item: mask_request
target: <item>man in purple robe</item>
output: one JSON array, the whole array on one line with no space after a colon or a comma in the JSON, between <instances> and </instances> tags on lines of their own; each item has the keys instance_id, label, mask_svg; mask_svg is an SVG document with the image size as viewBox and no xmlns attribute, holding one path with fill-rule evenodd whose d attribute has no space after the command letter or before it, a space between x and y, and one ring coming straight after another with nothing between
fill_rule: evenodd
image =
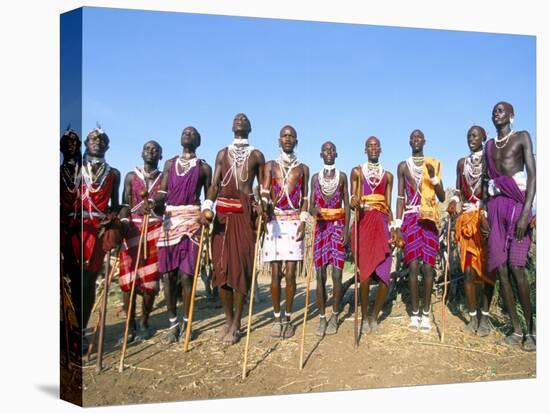
<instances>
[{"instance_id":1,"label":"man in purple robe","mask_svg":"<svg viewBox=\"0 0 550 414\"><path fill-rule=\"evenodd\" d=\"M482 226L488 234L488 249L487 272L496 271L500 282L500 291L513 326L513 332L504 338L503 343L509 345L523 345L524 351L536 351L536 333L533 319L529 283L525 271L531 239L531 230L529 226L532 218L532 204L535 194L535 163L530 135L525 131L513 131L512 127L514 112L512 105L506 102L499 102L493 108L492 119L497 131L497 136L487 142L485 155L487 168L487 177L485 185L487 219L482 218ZM527 326L527 331L524 336L516 309L516 304L510 278L510 272L515 280L521 305Z\"/></svg>"},{"instance_id":2,"label":"man in purple robe","mask_svg":"<svg viewBox=\"0 0 550 414\"><path fill-rule=\"evenodd\" d=\"M201 140L200 134L193 126L184 129L181 136L182 155L171 158L165 163L161 185L155 200L155 209L160 210L164 209L164 216L159 239L157 243L158 249L158 262L159 272L163 273L163 283L169 318L169 328L161 338L161 342L165 344L176 342L184 336L190 304L193 279L198 250L200 227L200 194L203 189L205 197L211 182L212 171L210 166L203 160L196 157L196 149L200 146ZM181 284L183 301L183 320L181 326L178 322L177 311L177 295L178 280Z\"/></svg>"}]
</instances>

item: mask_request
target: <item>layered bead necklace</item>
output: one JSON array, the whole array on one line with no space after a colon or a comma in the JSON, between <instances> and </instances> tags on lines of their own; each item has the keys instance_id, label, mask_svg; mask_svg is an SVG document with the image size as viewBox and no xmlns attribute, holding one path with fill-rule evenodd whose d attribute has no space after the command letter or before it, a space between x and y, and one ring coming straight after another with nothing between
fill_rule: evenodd
<instances>
[{"instance_id":1,"label":"layered bead necklace","mask_svg":"<svg viewBox=\"0 0 550 414\"><path fill-rule=\"evenodd\" d=\"M416 185L416 191L420 193L420 188L422 180L423 174L424 160L424 156L419 157L411 157L406 161L410 173Z\"/></svg>"},{"instance_id":2,"label":"layered bead necklace","mask_svg":"<svg viewBox=\"0 0 550 414\"><path fill-rule=\"evenodd\" d=\"M494 140L496 148L500 149L506 146L510 138L514 132L512 129L511 129L509 133L503 137L501 138L498 137L498 134L494 139Z\"/></svg>"},{"instance_id":3,"label":"layered bead necklace","mask_svg":"<svg viewBox=\"0 0 550 414\"><path fill-rule=\"evenodd\" d=\"M61 176L67 190L71 193L78 192L80 184L81 177L80 170L80 165L73 160L69 160L68 162L63 164L62 168L62 172ZM69 166L72 166L74 172L71 172Z\"/></svg>"},{"instance_id":4,"label":"layered bead necklace","mask_svg":"<svg viewBox=\"0 0 550 414\"><path fill-rule=\"evenodd\" d=\"M191 169L196 166L197 160L198 160L195 154L185 154L180 156L176 159L176 164L175 169L176 175L182 177L186 175Z\"/></svg>"},{"instance_id":5,"label":"layered bead necklace","mask_svg":"<svg viewBox=\"0 0 550 414\"><path fill-rule=\"evenodd\" d=\"M382 166L380 162L372 163L368 161L366 163L362 164L361 169L363 174L372 193L373 193L375 189L379 186L385 174L385 171Z\"/></svg>"},{"instance_id":6,"label":"layered bead necklace","mask_svg":"<svg viewBox=\"0 0 550 414\"><path fill-rule=\"evenodd\" d=\"M233 144L229 145L227 151L230 163L230 167L223 178L221 185L225 186L228 184L232 177L234 177L236 185L238 189L238 180L245 183L248 179L248 161L251 153L255 148L247 144L249 140L241 139L236 139L233 141L239 143L243 142L246 145L237 145Z\"/></svg>"},{"instance_id":7,"label":"layered bead necklace","mask_svg":"<svg viewBox=\"0 0 550 414\"><path fill-rule=\"evenodd\" d=\"M481 185L483 169L482 162L483 151L482 149L476 152L472 152L464 161L463 175L464 175L467 184L473 197L477 199L476 192L479 186Z\"/></svg>"},{"instance_id":8,"label":"layered bead necklace","mask_svg":"<svg viewBox=\"0 0 550 414\"><path fill-rule=\"evenodd\" d=\"M318 180L322 194L327 197L333 195L338 187L340 175L340 170L336 169L334 165L324 165L324 168L319 172L318 176ZM331 171L335 171L332 177L328 177L327 173Z\"/></svg>"},{"instance_id":9,"label":"layered bead necklace","mask_svg":"<svg viewBox=\"0 0 550 414\"><path fill-rule=\"evenodd\" d=\"M282 151L276 161L279 166L283 179L282 187L287 198L292 207L294 208L291 201L289 193L288 184L290 174L293 169L301 164L294 152L288 154Z\"/></svg>"},{"instance_id":10,"label":"layered bead necklace","mask_svg":"<svg viewBox=\"0 0 550 414\"><path fill-rule=\"evenodd\" d=\"M153 169L155 170L149 172L145 171L144 167L136 167L134 171L135 171L136 174L143 182L147 191L154 187L154 186L160 177L159 170L157 169ZM153 178L154 176L154 180L151 182ZM176 171L177 173L177 169L176 167Z\"/></svg>"},{"instance_id":11,"label":"layered bead necklace","mask_svg":"<svg viewBox=\"0 0 550 414\"><path fill-rule=\"evenodd\" d=\"M105 162L104 158L96 157L85 156L83 164L81 169L82 171L82 176L89 192L93 193L100 190L107 176L110 169L109 165ZM94 174L92 166L99 164L97 171ZM92 186L97 185L95 189Z\"/></svg>"}]
</instances>

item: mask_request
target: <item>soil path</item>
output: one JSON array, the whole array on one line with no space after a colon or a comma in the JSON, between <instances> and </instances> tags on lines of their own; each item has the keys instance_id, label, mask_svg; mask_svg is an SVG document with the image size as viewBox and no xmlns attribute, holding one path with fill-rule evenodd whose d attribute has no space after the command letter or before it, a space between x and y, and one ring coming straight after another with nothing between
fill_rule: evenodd
<instances>
[{"instance_id":1,"label":"soil path","mask_svg":"<svg viewBox=\"0 0 550 414\"><path fill-rule=\"evenodd\" d=\"M118 286L113 287L108 314L104 360L106 369L99 374L95 373L94 359L83 368L84 405L89 406L283 394L478 381L528 378L536 376L536 354L497 344L503 335L495 329L487 338L480 338L466 332L463 316L447 312L445 343L440 343L441 300L434 297L432 314L433 328L430 333L411 332L407 329L408 317L404 303L394 302L384 309L379 333L361 336L359 348L355 348L353 342L353 316L350 311L353 286L346 294L347 303L340 315L341 323L337 334L320 338L315 335L318 320L315 303L315 282L312 286L305 350L305 367L301 372L298 367L305 296L305 279L298 280L294 315L296 334L293 338L282 340L270 337L271 315L268 276L260 276L260 303L255 304L249 350L247 379L241 379L245 342L244 336L237 345L225 346L216 340L216 335L223 323L223 312L219 304L207 300L203 290L199 290L195 309L196 321L193 326L198 336L191 342L188 353L183 353L181 345L162 346L159 339L168 322L161 294L151 317L151 326L157 331L151 339L140 344L128 346L126 357L127 367L122 374L117 371L121 351L115 345L123 330L124 320L116 317ZM501 315L493 315L493 325L501 325L504 319ZM97 316L92 315L91 324Z\"/></svg>"}]
</instances>

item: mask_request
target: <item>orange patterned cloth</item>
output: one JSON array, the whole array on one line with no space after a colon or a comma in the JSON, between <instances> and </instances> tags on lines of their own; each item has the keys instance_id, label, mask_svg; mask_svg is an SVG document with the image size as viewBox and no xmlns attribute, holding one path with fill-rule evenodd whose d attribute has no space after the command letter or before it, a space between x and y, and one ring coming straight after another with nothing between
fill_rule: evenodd
<instances>
[{"instance_id":1,"label":"orange patterned cloth","mask_svg":"<svg viewBox=\"0 0 550 414\"><path fill-rule=\"evenodd\" d=\"M479 279L475 280L479 283L485 282L494 285L495 283L495 273L487 275L486 264L486 255L485 242L481 234L480 229L481 214L479 210L468 212L462 212L458 217L455 226L455 239L459 247L462 272L470 265L476 272Z\"/></svg>"},{"instance_id":2,"label":"orange patterned cloth","mask_svg":"<svg viewBox=\"0 0 550 414\"><path fill-rule=\"evenodd\" d=\"M422 182L420 190L421 194L420 220L428 220L433 222L439 231L440 225L440 215L437 197L435 193L435 188L431 182L427 167L428 165L432 165L435 171L435 175L441 182L441 164L438 160L425 156L424 162Z\"/></svg>"},{"instance_id":3,"label":"orange patterned cloth","mask_svg":"<svg viewBox=\"0 0 550 414\"><path fill-rule=\"evenodd\" d=\"M317 218L317 220L326 221L335 221L340 220L345 218L345 213L344 208L320 208L319 214Z\"/></svg>"},{"instance_id":4,"label":"orange patterned cloth","mask_svg":"<svg viewBox=\"0 0 550 414\"><path fill-rule=\"evenodd\" d=\"M388 216L389 214L389 208L386 202L386 198L384 194L380 194L372 193L374 194L365 195L361 196L361 204L366 210L370 210L374 209Z\"/></svg>"}]
</instances>

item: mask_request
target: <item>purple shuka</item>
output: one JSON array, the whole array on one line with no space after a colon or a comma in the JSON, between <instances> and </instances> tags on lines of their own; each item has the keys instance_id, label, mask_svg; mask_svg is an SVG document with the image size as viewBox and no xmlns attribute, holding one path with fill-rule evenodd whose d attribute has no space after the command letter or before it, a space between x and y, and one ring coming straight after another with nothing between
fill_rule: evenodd
<instances>
[{"instance_id":1,"label":"purple shuka","mask_svg":"<svg viewBox=\"0 0 550 414\"><path fill-rule=\"evenodd\" d=\"M501 175L497 170L492 155L494 138L486 144L488 173L499 193L489 198L487 203L488 217L490 229L488 241L488 254L487 269L489 273L508 262L511 266L518 266L522 267L526 265L531 241L530 228L523 239L519 240L515 239L515 230L525 202L525 192L520 189L512 177ZM529 222L533 216L529 212Z\"/></svg>"},{"instance_id":2,"label":"purple shuka","mask_svg":"<svg viewBox=\"0 0 550 414\"><path fill-rule=\"evenodd\" d=\"M176 174L176 163L177 157L174 157L168 175L168 191L166 199L166 205L174 206L189 205L200 205L199 200L196 194L196 190L200 172L200 166L203 160L198 160L195 166L190 168L187 174L180 176ZM158 251L159 265L159 272L163 273L172 271L177 269L184 273L192 275L194 272L198 249L198 245L188 237L184 236L177 245L165 247L159 247Z\"/></svg>"}]
</instances>

